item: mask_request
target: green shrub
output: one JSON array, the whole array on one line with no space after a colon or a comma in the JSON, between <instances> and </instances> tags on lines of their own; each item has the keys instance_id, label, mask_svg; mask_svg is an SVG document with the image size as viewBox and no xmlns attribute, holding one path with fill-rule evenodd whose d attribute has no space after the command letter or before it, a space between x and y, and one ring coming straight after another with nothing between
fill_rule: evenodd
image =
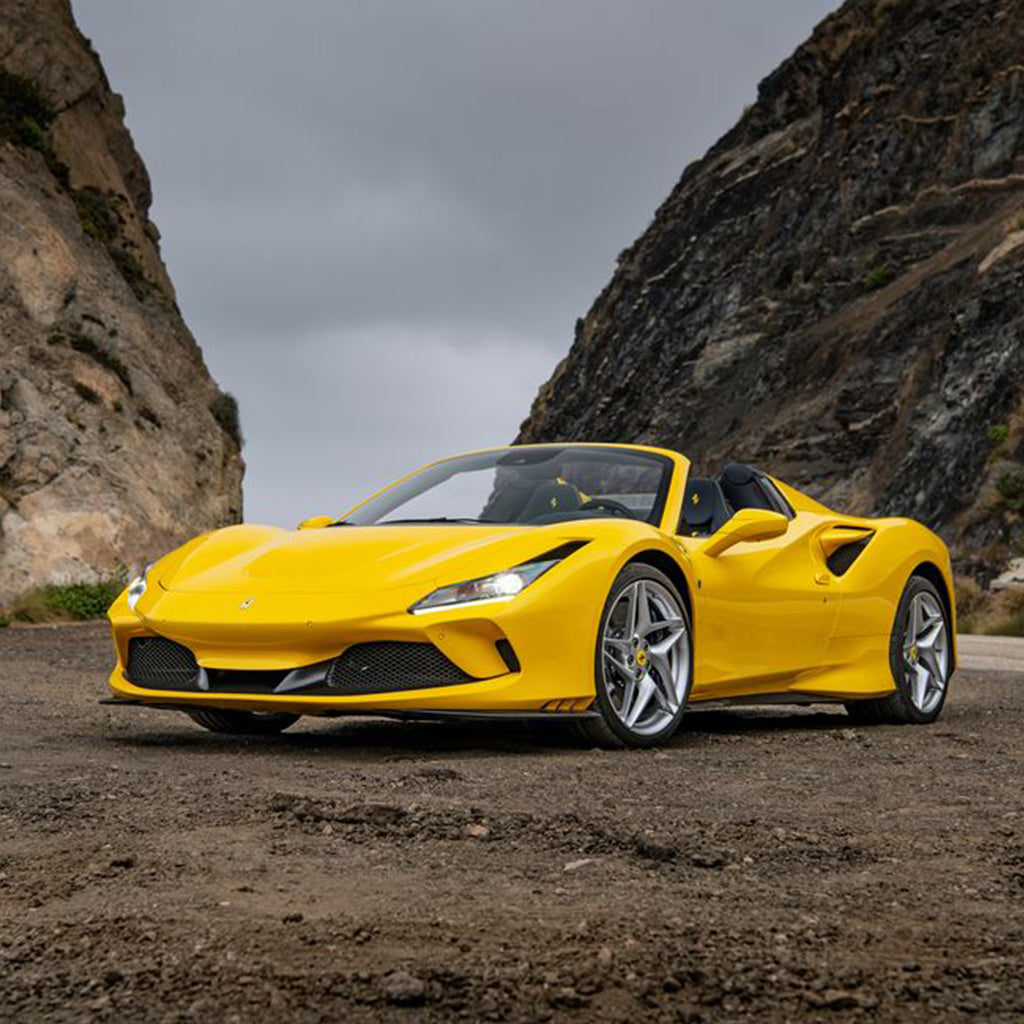
<instances>
[{"instance_id":1,"label":"green shrub","mask_svg":"<svg viewBox=\"0 0 1024 1024\"><path fill-rule=\"evenodd\" d=\"M993 425L988 428L987 435L988 439L994 447L998 447L1004 444L1008 437L1008 427L1005 425Z\"/></svg>"},{"instance_id":2,"label":"green shrub","mask_svg":"<svg viewBox=\"0 0 1024 1024\"><path fill-rule=\"evenodd\" d=\"M35 84L25 77L0 69L0 135L19 145L31 147L45 153L48 149L44 133L56 116L54 108L41 94Z\"/></svg>"},{"instance_id":3,"label":"green shrub","mask_svg":"<svg viewBox=\"0 0 1024 1024\"><path fill-rule=\"evenodd\" d=\"M87 235L104 244L109 244L116 240L119 232L120 222L107 196L95 188L84 188L72 192L72 198L75 204L83 229Z\"/></svg>"},{"instance_id":4,"label":"green shrub","mask_svg":"<svg viewBox=\"0 0 1024 1024\"><path fill-rule=\"evenodd\" d=\"M1019 512L1024 510L1024 469L1014 469L1002 474L996 481L996 490L1011 510Z\"/></svg>"},{"instance_id":5,"label":"green shrub","mask_svg":"<svg viewBox=\"0 0 1024 1024\"><path fill-rule=\"evenodd\" d=\"M210 412L221 427L235 442L241 450L244 443L240 422L240 415L238 403L235 397L227 392L221 392L209 403Z\"/></svg>"},{"instance_id":6,"label":"green shrub","mask_svg":"<svg viewBox=\"0 0 1024 1024\"><path fill-rule=\"evenodd\" d=\"M872 291L878 290L889 284L895 277L895 273L889 265L885 264L881 264L874 267L865 274L862 281L863 286L865 290Z\"/></svg>"},{"instance_id":7,"label":"green shrub","mask_svg":"<svg viewBox=\"0 0 1024 1024\"><path fill-rule=\"evenodd\" d=\"M33 623L74 620L79 621L102 618L126 584L126 574L120 573L108 579L93 583L50 584L28 594L15 603L10 612L10 620Z\"/></svg>"},{"instance_id":8,"label":"green shrub","mask_svg":"<svg viewBox=\"0 0 1024 1024\"><path fill-rule=\"evenodd\" d=\"M47 603L54 611L67 613L72 619L81 620L100 618L104 616L125 585L122 579L113 579L94 583L85 583L61 585L52 585L46 588Z\"/></svg>"}]
</instances>

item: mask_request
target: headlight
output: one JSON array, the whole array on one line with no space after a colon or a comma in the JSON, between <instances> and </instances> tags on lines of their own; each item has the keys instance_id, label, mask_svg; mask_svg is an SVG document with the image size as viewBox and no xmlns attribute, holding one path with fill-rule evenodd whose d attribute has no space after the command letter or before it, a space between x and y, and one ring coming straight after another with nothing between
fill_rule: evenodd
<instances>
[{"instance_id":1,"label":"headlight","mask_svg":"<svg viewBox=\"0 0 1024 1024\"><path fill-rule=\"evenodd\" d=\"M147 565L140 576L137 577L130 582L127 589L127 602L130 609L134 611L137 604L146 591L147 587L147 575L153 565Z\"/></svg>"},{"instance_id":2,"label":"headlight","mask_svg":"<svg viewBox=\"0 0 1024 1024\"><path fill-rule=\"evenodd\" d=\"M556 564L560 558L525 563L509 570L437 589L410 607L409 612L418 614L456 605L477 604L508 600L514 597Z\"/></svg>"}]
</instances>

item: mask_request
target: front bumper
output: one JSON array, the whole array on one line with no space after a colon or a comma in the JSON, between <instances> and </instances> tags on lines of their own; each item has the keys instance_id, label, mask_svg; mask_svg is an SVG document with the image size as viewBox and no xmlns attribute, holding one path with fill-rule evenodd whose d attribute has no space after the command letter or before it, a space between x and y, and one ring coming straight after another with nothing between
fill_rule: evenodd
<instances>
[{"instance_id":1,"label":"front bumper","mask_svg":"<svg viewBox=\"0 0 1024 1024\"><path fill-rule=\"evenodd\" d=\"M181 594L151 587L133 613L122 596L109 611L119 661L108 679L115 700L185 709L205 707L307 715L441 713L578 713L587 710L594 698L594 655L598 612L582 607L569 588L537 586L506 602L451 608L414 616L406 610L422 593L422 587L373 595L262 595L250 602L245 594ZM397 688L384 692L333 695L327 687L312 687L313 692L246 692L244 686L231 686L231 692L139 686L127 677L128 645L133 638L161 636L190 649L205 673L290 673L327 663L358 643L407 642L433 645L472 680L451 685ZM502 655L501 641L510 643L520 670L510 672L509 659Z\"/></svg>"}]
</instances>

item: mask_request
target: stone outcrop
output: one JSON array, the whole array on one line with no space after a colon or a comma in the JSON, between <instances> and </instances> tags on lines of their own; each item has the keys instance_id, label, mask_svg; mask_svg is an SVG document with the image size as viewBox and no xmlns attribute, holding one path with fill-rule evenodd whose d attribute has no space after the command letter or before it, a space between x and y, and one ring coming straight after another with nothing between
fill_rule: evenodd
<instances>
[{"instance_id":1,"label":"stone outcrop","mask_svg":"<svg viewBox=\"0 0 1024 1024\"><path fill-rule=\"evenodd\" d=\"M97 56L75 26L67 0L5 0L0 15L0 606L41 583L94 579L160 554L190 535L240 519L242 470L235 403L211 379L199 349L177 310L173 289L160 257L157 230L149 219L150 179L124 124L122 99L111 91Z\"/></svg>"},{"instance_id":2,"label":"stone outcrop","mask_svg":"<svg viewBox=\"0 0 1024 1024\"><path fill-rule=\"evenodd\" d=\"M537 397L518 440L580 439L637 441L678 447L709 473L731 458L753 462L844 511L911 515L934 527L953 544L960 570L988 581L1022 550L1024 498L1024 6L1014 0L851 0L821 24L791 58L761 83L756 102L704 158L689 166L645 233L621 255L614 277L578 325L571 349Z\"/></svg>"}]
</instances>

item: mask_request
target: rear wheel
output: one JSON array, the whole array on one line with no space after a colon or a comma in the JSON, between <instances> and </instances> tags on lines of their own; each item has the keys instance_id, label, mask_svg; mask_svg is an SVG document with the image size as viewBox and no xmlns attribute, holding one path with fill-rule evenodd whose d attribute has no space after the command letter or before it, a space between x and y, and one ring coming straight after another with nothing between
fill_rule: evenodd
<instances>
[{"instance_id":1,"label":"rear wheel","mask_svg":"<svg viewBox=\"0 0 1024 1024\"><path fill-rule=\"evenodd\" d=\"M683 600L670 579L652 566L638 564L626 565L614 581L602 613L595 659L595 710L601 716L578 723L578 733L586 742L609 748L654 746L668 739L676 731L684 712L692 677L691 623Z\"/></svg>"},{"instance_id":2,"label":"rear wheel","mask_svg":"<svg viewBox=\"0 0 1024 1024\"><path fill-rule=\"evenodd\" d=\"M921 576L912 576L906 586L898 607L890 642L889 659L896 690L885 698L847 702L846 709L850 716L863 723L927 724L936 720L943 707L952 670L952 655L950 626L943 601L934 584Z\"/></svg>"},{"instance_id":3,"label":"rear wheel","mask_svg":"<svg viewBox=\"0 0 1024 1024\"><path fill-rule=\"evenodd\" d=\"M272 735L280 733L295 723L300 716L280 713L262 713L213 709L191 710L186 713L192 720L209 731L225 734L242 735Z\"/></svg>"}]
</instances>

